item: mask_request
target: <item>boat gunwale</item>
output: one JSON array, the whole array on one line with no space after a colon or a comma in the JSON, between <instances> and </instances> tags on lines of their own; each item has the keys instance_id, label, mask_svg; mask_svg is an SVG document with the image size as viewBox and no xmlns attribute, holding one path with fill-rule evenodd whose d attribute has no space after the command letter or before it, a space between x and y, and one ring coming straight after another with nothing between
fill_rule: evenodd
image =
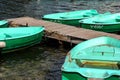
<instances>
[{"instance_id":1,"label":"boat gunwale","mask_svg":"<svg viewBox=\"0 0 120 80\"><path fill-rule=\"evenodd\" d=\"M68 21L72 20L70 21L75 20L79 20L88 18L90 17L84 17L82 18L75 18L77 19L73 18L75 19L69 18L70 19L65 18L67 19L63 18L56 19L46 18L41 18L44 20L51 20L52 21L53 20L64 21Z\"/></svg>"},{"instance_id":2,"label":"boat gunwale","mask_svg":"<svg viewBox=\"0 0 120 80\"><path fill-rule=\"evenodd\" d=\"M0 22L0 26L1 26L8 23L8 21L6 20L1 20Z\"/></svg>"},{"instance_id":3,"label":"boat gunwale","mask_svg":"<svg viewBox=\"0 0 120 80\"><path fill-rule=\"evenodd\" d=\"M87 10L79 10L75 11L77 10L66 12L62 12L58 13L60 12L56 13L53 13L44 15L42 18L42 19L49 20L67 20L65 21L69 20L79 20L87 18L92 16L100 14L96 11L98 10L93 9L89 9ZM63 17L58 14L61 14L63 15L75 13L76 11L77 13L80 12L78 13L82 12L86 12L85 14L79 15L79 14L75 16L79 16L78 17L80 16L81 18L67 17L61 18ZM87 12L88 10L89 14L91 14L91 16L85 17L84 16ZM51 15L58 15L58 17L56 18L51 17ZM96 12L97 13L92 13L92 10ZM50 17L49 18L49 16L50 16ZM75 19L73 19L73 18L74 18Z\"/></svg>"},{"instance_id":4,"label":"boat gunwale","mask_svg":"<svg viewBox=\"0 0 120 80\"><path fill-rule=\"evenodd\" d=\"M115 25L115 24L120 24L120 21L119 22L117 20L118 18L116 18L120 16L120 13L111 14L111 13L110 14L104 13L104 14L100 14L95 16L87 19L81 20L79 21L80 24L89 24L89 25ZM102 16L102 17L107 15L108 18L108 17L113 15L114 18L111 19L116 21L115 22L105 22L103 21L103 22L94 22L94 19L98 18L98 17ZM91 20L91 22L88 22L88 20ZM115 16L114 16L115 15ZM120 20L120 19L119 19Z\"/></svg>"},{"instance_id":5,"label":"boat gunwale","mask_svg":"<svg viewBox=\"0 0 120 80\"><path fill-rule=\"evenodd\" d=\"M19 38L25 38L25 37L29 37L33 35L35 35L42 32L44 30L44 27L38 27L38 28L41 28L40 31L35 32L34 34L32 33L32 34L26 34L22 36L21 34L20 36L9 37L9 38L0 39L0 41L6 41L6 40L15 40L15 39L19 39ZM5 33L3 33L3 36ZM37 28L37 27L36 27Z\"/></svg>"}]
</instances>

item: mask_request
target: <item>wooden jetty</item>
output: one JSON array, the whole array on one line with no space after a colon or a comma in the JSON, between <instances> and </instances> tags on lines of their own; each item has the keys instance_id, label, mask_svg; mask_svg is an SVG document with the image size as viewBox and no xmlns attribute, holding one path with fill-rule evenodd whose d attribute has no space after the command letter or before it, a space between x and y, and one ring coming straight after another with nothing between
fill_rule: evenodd
<instances>
[{"instance_id":1,"label":"wooden jetty","mask_svg":"<svg viewBox=\"0 0 120 80\"><path fill-rule=\"evenodd\" d=\"M85 29L72 26L65 25L57 23L47 21L36 19L29 17L22 17L18 18L8 19L9 22L10 20L10 25L15 26L21 25L22 26L26 25L33 26L38 26L40 25L45 27L45 37L56 39L60 41L64 41L76 44L82 41L97 37L102 36L108 36L113 37L119 39L120 39L120 35L108 33L96 31Z\"/></svg>"}]
</instances>

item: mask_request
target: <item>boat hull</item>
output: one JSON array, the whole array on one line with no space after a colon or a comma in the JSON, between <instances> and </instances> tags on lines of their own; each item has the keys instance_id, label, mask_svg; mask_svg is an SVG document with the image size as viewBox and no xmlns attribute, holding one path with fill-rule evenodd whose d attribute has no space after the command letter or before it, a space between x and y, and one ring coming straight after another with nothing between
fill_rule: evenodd
<instances>
[{"instance_id":1,"label":"boat hull","mask_svg":"<svg viewBox=\"0 0 120 80\"><path fill-rule=\"evenodd\" d=\"M69 20L65 20L53 19L44 19L43 17L43 20L45 20L58 23L69 25L74 26L78 26L79 27L80 26L79 21L80 20L82 19L79 19Z\"/></svg>"},{"instance_id":2,"label":"boat hull","mask_svg":"<svg viewBox=\"0 0 120 80\"><path fill-rule=\"evenodd\" d=\"M66 57L64 63L61 68L62 74L62 80L119 80L120 74L120 52L120 40L114 38L103 36L105 37L100 37L92 39L89 40L81 43L77 45L72 49L68 52Z\"/></svg>"},{"instance_id":3,"label":"boat hull","mask_svg":"<svg viewBox=\"0 0 120 80\"><path fill-rule=\"evenodd\" d=\"M90 29L98 31L108 32L112 33L116 33L120 31L120 16L119 18L120 14L118 13L114 14L108 13L103 13L105 14L101 14L87 19L82 20L78 21L80 22L80 27L88 29Z\"/></svg>"},{"instance_id":4,"label":"boat hull","mask_svg":"<svg viewBox=\"0 0 120 80\"><path fill-rule=\"evenodd\" d=\"M87 29L89 29L99 31L112 33L116 33L120 32L120 24L88 24L82 23L81 22L80 27Z\"/></svg>"},{"instance_id":5,"label":"boat hull","mask_svg":"<svg viewBox=\"0 0 120 80\"><path fill-rule=\"evenodd\" d=\"M4 41L6 43L6 47L2 49L2 53L6 53L18 50L23 48L32 46L41 42L43 34L44 27L43 29L43 27L34 27L36 28L32 27L33 28L29 27L27 27L23 29L22 28L18 28L19 30L20 32L16 32L17 33L12 32L11 34L3 33L5 34L5 38L4 36L2 40L0 40L0 41ZM19 37L21 34L24 34L22 33L19 33L23 30L26 30L26 32L28 28L28 32L30 30L29 28L33 29L31 30L34 31L35 28L36 32L30 32L29 32L24 33L26 35ZM17 37L14 36L12 39L12 35L14 35L19 36ZM12 29L12 31L14 30L18 30L16 29ZM36 29L38 28L38 30Z\"/></svg>"},{"instance_id":6,"label":"boat hull","mask_svg":"<svg viewBox=\"0 0 120 80\"><path fill-rule=\"evenodd\" d=\"M79 20L80 20L94 16L98 15L98 12L95 10L77 10L79 11L74 11L59 13L57 13L45 15L41 18L44 20L45 20L53 22L60 23L73 26L79 26Z\"/></svg>"},{"instance_id":7,"label":"boat hull","mask_svg":"<svg viewBox=\"0 0 120 80\"><path fill-rule=\"evenodd\" d=\"M62 75L62 80L89 80L87 78L77 73L73 72L64 72L63 70ZM111 77L104 79L102 80L119 80L119 76L111 76ZM96 78L96 80L97 80L97 79Z\"/></svg>"},{"instance_id":8,"label":"boat hull","mask_svg":"<svg viewBox=\"0 0 120 80\"><path fill-rule=\"evenodd\" d=\"M0 22L0 28L4 28L8 27L8 21L4 20L3 20L1 21Z\"/></svg>"}]
</instances>

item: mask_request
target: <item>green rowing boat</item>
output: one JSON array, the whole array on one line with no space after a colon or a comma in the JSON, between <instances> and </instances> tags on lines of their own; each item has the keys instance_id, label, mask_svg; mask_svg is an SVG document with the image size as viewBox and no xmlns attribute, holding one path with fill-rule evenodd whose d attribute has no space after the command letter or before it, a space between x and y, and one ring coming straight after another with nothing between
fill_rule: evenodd
<instances>
[{"instance_id":1,"label":"green rowing boat","mask_svg":"<svg viewBox=\"0 0 120 80\"><path fill-rule=\"evenodd\" d=\"M79 21L80 23L80 27L84 28L89 29L100 31L114 33L116 33L120 31L120 13L110 14L111 13L107 14L101 14L88 19L81 20Z\"/></svg>"},{"instance_id":2,"label":"green rowing boat","mask_svg":"<svg viewBox=\"0 0 120 80\"><path fill-rule=\"evenodd\" d=\"M0 28L0 36L1 34L0 39L0 47L1 45L5 48L2 49L2 53L5 53L13 51L18 50L21 48L31 46L36 44L40 42L42 38L43 34L43 32L44 28L42 27L34 27L30 26L32 27L24 27L10 28Z\"/></svg>"},{"instance_id":3,"label":"green rowing boat","mask_svg":"<svg viewBox=\"0 0 120 80\"><path fill-rule=\"evenodd\" d=\"M95 10L80 10L78 11L73 11L60 13L56 13L52 14L44 15L42 19L45 20L52 21L53 22L65 24L75 26L79 26L79 20L83 19L97 15L98 15L98 12Z\"/></svg>"},{"instance_id":4,"label":"green rowing boat","mask_svg":"<svg viewBox=\"0 0 120 80\"><path fill-rule=\"evenodd\" d=\"M8 21L6 20L1 20L0 23L0 28L3 28L8 27Z\"/></svg>"},{"instance_id":5,"label":"green rowing boat","mask_svg":"<svg viewBox=\"0 0 120 80\"><path fill-rule=\"evenodd\" d=\"M120 40L114 38L108 37L99 37L81 43L76 46L69 52L68 53L66 57L65 61L61 69L62 71L62 80L119 80L120 74Z\"/></svg>"}]
</instances>

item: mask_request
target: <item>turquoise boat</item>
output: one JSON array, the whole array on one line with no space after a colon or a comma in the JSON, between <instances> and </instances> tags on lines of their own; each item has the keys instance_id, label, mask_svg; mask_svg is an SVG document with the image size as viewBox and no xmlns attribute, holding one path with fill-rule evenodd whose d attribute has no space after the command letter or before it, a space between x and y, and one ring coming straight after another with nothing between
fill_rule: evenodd
<instances>
[{"instance_id":1,"label":"turquoise boat","mask_svg":"<svg viewBox=\"0 0 120 80\"><path fill-rule=\"evenodd\" d=\"M44 28L40 26L36 27L35 26L31 26L29 27L23 27L9 28L0 28L0 36L1 34L0 39L0 46L2 46L2 53L5 53L15 51L23 48L32 46L36 44L40 43L43 35Z\"/></svg>"},{"instance_id":2,"label":"turquoise boat","mask_svg":"<svg viewBox=\"0 0 120 80\"><path fill-rule=\"evenodd\" d=\"M46 20L54 22L59 23L70 25L75 26L79 26L79 20L80 20L90 17L97 15L98 15L98 12L97 11L92 9L93 10L85 10L73 11L60 13L56 13L45 15L41 18L44 20Z\"/></svg>"},{"instance_id":3,"label":"turquoise boat","mask_svg":"<svg viewBox=\"0 0 120 80\"><path fill-rule=\"evenodd\" d=\"M106 14L101 14L87 19L81 20L79 21L80 25L80 27L84 28L89 29L100 31L114 33L120 32L120 13L110 14L112 13L108 13Z\"/></svg>"},{"instance_id":4,"label":"turquoise boat","mask_svg":"<svg viewBox=\"0 0 120 80\"><path fill-rule=\"evenodd\" d=\"M1 20L0 23L0 28L3 28L8 27L8 21L6 20Z\"/></svg>"},{"instance_id":5,"label":"turquoise boat","mask_svg":"<svg viewBox=\"0 0 120 80\"><path fill-rule=\"evenodd\" d=\"M100 37L92 39L89 40L81 43L76 46L71 50L68 53L65 60L64 64L63 64L61 69L62 71L62 80L119 80L120 78L120 40L110 37L102 36L104 37Z\"/></svg>"}]
</instances>

